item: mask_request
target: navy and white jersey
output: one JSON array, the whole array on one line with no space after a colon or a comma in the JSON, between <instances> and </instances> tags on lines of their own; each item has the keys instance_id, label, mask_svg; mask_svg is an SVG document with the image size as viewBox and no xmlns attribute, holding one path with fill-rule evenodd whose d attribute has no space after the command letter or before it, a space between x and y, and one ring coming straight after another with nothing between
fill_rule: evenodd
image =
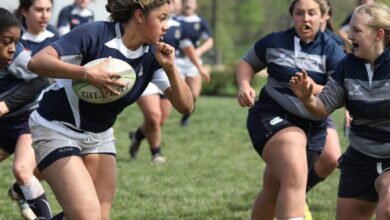
<instances>
[{"instance_id":1,"label":"navy and white jersey","mask_svg":"<svg viewBox=\"0 0 390 220\"><path fill-rule=\"evenodd\" d=\"M341 48L327 35L319 31L316 36L314 41L307 43L301 42L294 28L284 31L269 34L258 41L254 45L242 59L248 63L253 69L255 73L267 67L268 75L269 73L267 84L261 89L270 97L288 112L303 118L311 120L317 120L305 108L302 103L295 95L288 84L291 78L295 73L305 69L310 77L318 84L325 85L328 78L334 71L337 65L345 55Z\"/></svg>"},{"instance_id":2,"label":"navy and white jersey","mask_svg":"<svg viewBox=\"0 0 390 220\"><path fill-rule=\"evenodd\" d=\"M180 48L184 48L189 46L193 44L187 40L188 38L181 25L179 22L171 18L168 21L168 29L165 35L164 34L163 42L164 42L174 47L176 55L177 57L180 53Z\"/></svg>"},{"instance_id":3,"label":"navy and white jersey","mask_svg":"<svg viewBox=\"0 0 390 220\"><path fill-rule=\"evenodd\" d=\"M61 11L58 18L57 26L60 36L61 36L69 32L69 31L82 24L88 23L93 21L94 19L94 15L93 11L87 8L82 9L74 4L64 7Z\"/></svg>"},{"instance_id":4,"label":"navy and white jersey","mask_svg":"<svg viewBox=\"0 0 390 220\"><path fill-rule=\"evenodd\" d=\"M340 25L340 28L338 29L341 29L346 32L349 32L350 30L350 26L349 24L353 14L354 13L350 13Z\"/></svg>"},{"instance_id":5,"label":"navy and white jersey","mask_svg":"<svg viewBox=\"0 0 390 220\"><path fill-rule=\"evenodd\" d=\"M201 40L205 40L211 37L212 37L212 33L210 27L208 23L204 18L197 15L187 16L183 15L179 15L173 18L178 21L179 21L189 41L193 44L195 48L198 48L201 44ZM184 56L182 51L180 55Z\"/></svg>"},{"instance_id":6,"label":"navy and white jersey","mask_svg":"<svg viewBox=\"0 0 390 220\"><path fill-rule=\"evenodd\" d=\"M58 34L55 30L55 27L51 26L48 26L44 32L39 34L40 35L34 35L26 31L23 32L20 41L23 45L24 46L26 51L32 56L50 44L58 39Z\"/></svg>"},{"instance_id":7,"label":"navy and white jersey","mask_svg":"<svg viewBox=\"0 0 390 220\"><path fill-rule=\"evenodd\" d=\"M76 28L50 45L56 50L63 61L79 65L83 65L95 59L110 57L120 59L130 64L136 72L136 80L132 89L124 96L113 102L105 104L94 104L83 101L78 98L72 89L72 80L68 79L58 79L49 89L44 95L37 112L48 121L54 120L69 124L76 128L91 132L101 132L110 128L114 123L118 114L126 107L136 101L151 81L163 91L170 87L167 76L161 68L154 56L155 46L143 45L135 51L128 50L122 41L121 37L124 31L120 23L108 22L92 22Z\"/></svg>"},{"instance_id":8,"label":"navy and white jersey","mask_svg":"<svg viewBox=\"0 0 390 220\"><path fill-rule=\"evenodd\" d=\"M13 58L12 62L3 69L0 69L0 100L4 101L5 100L15 94L21 91L26 85L30 81L38 76L27 69L27 64L31 57L24 49L23 45L17 42L16 47L16 51ZM37 107L38 103L39 95L37 95L34 99L20 108L7 114L1 117L8 117L17 116L28 111L30 111Z\"/></svg>"},{"instance_id":9,"label":"navy and white jersey","mask_svg":"<svg viewBox=\"0 0 390 220\"><path fill-rule=\"evenodd\" d=\"M344 106L344 104L353 118L349 137L351 147L360 152L376 158L390 157L390 50L388 47L381 56L376 60L374 69L365 61L350 54L340 63L335 72L327 83L319 97L324 104L328 112L332 112L336 109Z\"/></svg>"}]
</instances>

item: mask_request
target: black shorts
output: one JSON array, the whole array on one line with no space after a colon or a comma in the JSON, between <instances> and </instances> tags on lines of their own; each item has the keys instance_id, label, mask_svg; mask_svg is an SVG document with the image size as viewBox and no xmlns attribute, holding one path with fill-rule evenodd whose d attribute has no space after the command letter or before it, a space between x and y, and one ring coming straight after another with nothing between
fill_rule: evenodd
<instances>
[{"instance_id":1,"label":"black shorts","mask_svg":"<svg viewBox=\"0 0 390 220\"><path fill-rule=\"evenodd\" d=\"M338 197L343 198L353 198L371 202L377 202L379 197L375 188L375 181L380 174L389 170L390 170L390 158L374 158L366 155L356 150L349 146L345 153L341 157L339 161L340 163L339 167L341 172L338 193Z\"/></svg>"},{"instance_id":2,"label":"black shorts","mask_svg":"<svg viewBox=\"0 0 390 220\"><path fill-rule=\"evenodd\" d=\"M256 101L255 105L251 108L250 108L247 120L247 127L253 146L261 157L264 146L268 140L275 134L281 130L288 127L295 126L301 128L306 134L308 139L307 150L321 153L324 147L326 138L326 125L325 120L315 121L304 119L287 112L278 105L278 104L268 101Z\"/></svg>"},{"instance_id":3,"label":"black shorts","mask_svg":"<svg viewBox=\"0 0 390 220\"><path fill-rule=\"evenodd\" d=\"M17 116L9 117L0 117L0 147L8 153L13 154L15 150L16 144L19 137L24 134L30 134L30 131L28 121L31 112L26 112L22 114Z\"/></svg>"}]
</instances>

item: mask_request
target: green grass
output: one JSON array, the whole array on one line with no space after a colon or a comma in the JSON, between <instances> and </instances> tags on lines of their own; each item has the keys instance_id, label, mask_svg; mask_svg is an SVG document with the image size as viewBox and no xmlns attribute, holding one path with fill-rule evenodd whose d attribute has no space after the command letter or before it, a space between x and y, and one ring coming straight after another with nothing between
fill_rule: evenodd
<instances>
[{"instance_id":1,"label":"green grass","mask_svg":"<svg viewBox=\"0 0 390 220\"><path fill-rule=\"evenodd\" d=\"M130 160L128 153L129 141L127 137L128 131L136 128L142 121L142 116L137 106L130 107L121 114L115 126L115 133L117 140L118 179L116 197L113 205L112 214L112 220L175 220L181 219L196 220L219 219L223 220L248 219L255 196L259 192L264 164L251 145L246 129L246 123L247 109L239 107L234 97L209 97L203 96L198 100L196 112L191 118L191 126L183 128L179 126L180 115L174 110L163 129L163 153L167 158L167 162L162 165L151 164L147 142L142 144L137 160ZM327 180L313 189L308 198L314 219L334 219L338 178L339 171L337 169ZM14 181L11 172L11 158L0 165L0 220L20 219L16 203L11 203L7 196L8 186ZM44 184L54 213L60 212L60 208L56 202L47 184ZM342 111L338 111L334 116L340 126L343 119ZM342 146L347 144L341 132Z\"/></svg>"}]
</instances>

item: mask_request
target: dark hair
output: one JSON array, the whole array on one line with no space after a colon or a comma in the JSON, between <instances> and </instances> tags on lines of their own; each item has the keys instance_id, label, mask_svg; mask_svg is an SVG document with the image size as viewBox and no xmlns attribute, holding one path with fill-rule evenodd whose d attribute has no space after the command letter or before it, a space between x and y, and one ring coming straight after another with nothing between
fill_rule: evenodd
<instances>
[{"instance_id":1,"label":"dark hair","mask_svg":"<svg viewBox=\"0 0 390 220\"><path fill-rule=\"evenodd\" d=\"M123 22L127 22L132 17L135 10L139 9L143 11L146 15L151 11L154 9L159 7L167 3L170 4L170 0L108 0L108 2L106 5L106 9L110 14L110 20L115 21Z\"/></svg>"},{"instance_id":2,"label":"dark hair","mask_svg":"<svg viewBox=\"0 0 390 220\"><path fill-rule=\"evenodd\" d=\"M25 23L25 19L22 15L22 10L29 10L30 7L34 4L35 0L19 0L19 6L15 12L15 14L20 21L24 24ZM53 5L53 0L51 0L50 1Z\"/></svg>"},{"instance_id":3,"label":"dark hair","mask_svg":"<svg viewBox=\"0 0 390 220\"><path fill-rule=\"evenodd\" d=\"M18 19L9 11L5 9L0 7L0 32L1 34L9 29L9 28L14 27L20 27L20 23Z\"/></svg>"}]
</instances>

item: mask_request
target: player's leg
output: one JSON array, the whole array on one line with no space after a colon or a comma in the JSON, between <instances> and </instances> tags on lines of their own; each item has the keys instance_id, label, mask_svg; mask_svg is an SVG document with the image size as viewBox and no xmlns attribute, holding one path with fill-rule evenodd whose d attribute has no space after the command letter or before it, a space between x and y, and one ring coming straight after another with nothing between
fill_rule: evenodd
<instances>
[{"instance_id":1,"label":"player's leg","mask_svg":"<svg viewBox=\"0 0 390 220\"><path fill-rule=\"evenodd\" d=\"M0 163L9 157L11 155L9 153L0 147Z\"/></svg>"},{"instance_id":2,"label":"player's leg","mask_svg":"<svg viewBox=\"0 0 390 220\"><path fill-rule=\"evenodd\" d=\"M138 102L139 105L144 117L144 122L142 127L142 131L143 131L148 141L150 148L153 160L158 157L162 159L155 162L163 162L166 160L161 155L161 132L162 112L160 106L160 98L158 94L154 95L143 96Z\"/></svg>"},{"instance_id":3,"label":"player's leg","mask_svg":"<svg viewBox=\"0 0 390 220\"><path fill-rule=\"evenodd\" d=\"M313 167L309 171L308 179L307 190L308 191L313 187L328 177L338 166L338 160L341 155L341 150L339 137L336 129L327 127L327 133L326 140L324 150L320 154L317 161L315 162Z\"/></svg>"},{"instance_id":4,"label":"player's leg","mask_svg":"<svg viewBox=\"0 0 390 220\"><path fill-rule=\"evenodd\" d=\"M39 181L34 175L34 170L36 166L35 155L32 146L31 134L24 134L18 137L15 149L14 160L12 170L18 184L13 184L12 189L9 190L22 191L23 197L27 202L30 207L39 218L44 219L50 219L52 215L50 207L45 193L43 187Z\"/></svg>"},{"instance_id":5,"label":"player's leg","mask_svg":"<svg viewBox=\"0 0 390 220\"><path fill-rule=\"evenodd\" d=\"M99 199L101 210L101 220L110 220L110 212L115 194L117 173L116 170L116 161L115 156L107 154L88 154L83 156L84 163L89 173L92 178L97 195Z\"/></svg>"},{"instance_id":6,"label":"player's leg","mask_svg":"<svg viewBox=\"0 0 390 220\"><path fill-rule=\"evenodd\" d=\"M375 184L375 188L379 196L379 200L378 205L376 209L376 219L381 220L390 219L390 172L386 171L383 173L376 179Z\"/></svg>"},{"instance_id":7,"label":"player's leg","mask_svg":"<svg viewBox=\"0 0 390 220\"><path fill-rule=\"evenodd\" d=\"M63 210L66 219L76 219L80 220L101 219L101 209L98 196L95 188L94 181L92 178L81 157L72 155L72 156L63 157L55 161L41 171L42 174L50 186ZM72 147L73 152L77 150Z\"/></svg>"},{"instance_id":8,"label":"player's leg","mask_svg":"<svg viewBox=\"0 0 390 220\"><path fill-rule=\"evenodd\" d=\"M161 116L161 126L163 125L168 118L170 114L172 107L172 105L170 101L164 96L161 96L160 94L160 107L162 115Z\"/></svg>"},{"instance_id":9,"label":"player's leg","mask_svg":"<svg viewBox=\"0 0 390 220\"><path fill-rule=\"evenodd\" d=\"M375 210L376 204L375 202L371 202L350 198L340 198L340 196L337 200L336 219L337 220L370 220Z\"/></svg>"},{"instance_id":10,"label":"player's leg","mask_svg":"<svg viewBox=\"0 0 390 220\"><path fill-rule=\"evenodd\" d=\"M276 218L299 218L304 216L305 196L305 191L307 179L307 173L306 148L307 142L306 135L299 127L288 127L281 130L269 139L264 148L262 156L267 164L269 170L278 181L280 185L276 202L275 211Z\"/></svg>"},{"instance_id":11,"label":"player's leg","mask_svg":"<svg viewBox=\"0 0 390 220\"><path fill-rule=\"evenodd\" d=\"M201 92L202 84L202 80L200 75L198 74L194 74L186 77L185 80L192 93L194 101L195 103ZM189 122L189 117L192 115L190 114L186 115L183 115L182 119L181 120L181 125L183 126L187 126Z\"/></svg>"}]
</instances>

